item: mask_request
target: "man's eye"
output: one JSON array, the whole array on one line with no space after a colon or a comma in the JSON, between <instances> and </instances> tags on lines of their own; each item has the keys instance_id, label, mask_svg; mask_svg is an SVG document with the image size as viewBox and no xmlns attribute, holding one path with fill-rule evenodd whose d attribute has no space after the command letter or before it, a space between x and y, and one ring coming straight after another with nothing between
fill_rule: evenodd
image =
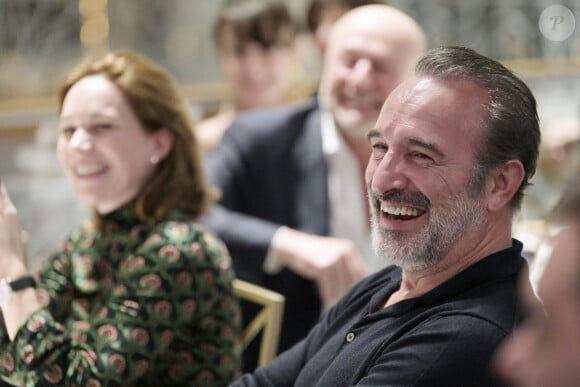
<instances>
[{"instance_id":1,"label":"man's eye","mask_svg":"<svg viewBox=\"0 0 580 387\"><path fill-rule=\"evenodd\" d=\"M233 54L238 58L243 58L247 53L247 48L243 45L236 45L233 50Z\"/></svg>"},{"instance_id":2,"label":"man's eye","mask_svg":"<svg viewBox=\"0 0 580 387\"><path fill-rule=\"evenodd\" d=\"M388 148L386 144L380 143L375 143L370 145L373 150L387 150Z\"/></svg>"},{"instance_id":3,"label":"man's eye","mask_svg":"<svg viewBox=\"0 0 580 387\"><path fill-rule=\"evenodd\" d=\"M429 156L423 153L419 152L416 152L412 153L412 156L419 159L430 160L432 160L433 159Z\"/></svg>"}]
</instances>

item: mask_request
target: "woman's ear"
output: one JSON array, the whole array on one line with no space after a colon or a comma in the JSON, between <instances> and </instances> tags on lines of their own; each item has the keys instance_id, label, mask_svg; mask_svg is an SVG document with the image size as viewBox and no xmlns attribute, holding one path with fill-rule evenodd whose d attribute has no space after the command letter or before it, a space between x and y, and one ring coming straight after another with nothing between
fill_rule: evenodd
<instances>
[{"instance_id":1,"label":"woman's ear","mask_svg":"<svg viewBox=\"0 0 580 387\"><path fill-rule=\"evenodd\" d=\"M175 138L174 134L169 129L163 128L154 133L154 142L155 154L159 160L165 159L172 149Z\"/></svg>"},{"instance_id":2,"label":"woman's ear","mask_svg":"<svg viewBox=\"0 0 580 387\"><path fill-rule=\"evenodd\" d=\"M525 176L525 170L520 160L510 160L501 167L495 170L491 174L491 179L487 204L488 210L493 212L501 209L505 206L509 204L519 188Z\"/></svg>"}]
</instances>

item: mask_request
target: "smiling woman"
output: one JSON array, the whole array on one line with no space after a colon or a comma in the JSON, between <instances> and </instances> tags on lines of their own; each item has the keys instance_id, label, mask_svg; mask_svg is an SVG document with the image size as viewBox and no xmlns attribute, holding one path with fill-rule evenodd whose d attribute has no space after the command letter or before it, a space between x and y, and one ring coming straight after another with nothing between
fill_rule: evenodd
<instances>
[{"instance_id":1,"label":"smiling woman","mask_svg":"<svg viewBox=\"0 0 580 387\"><path fill-rule=\"evenodd\" d=\"M94 209L93 222L73 231L60 249L52 255L38 276L38 294L22 260L17 213L3 186L0 191L0 283L7 284L0 304L5 319L9 342L0 343L0 376L16 385L91 385L196 384L223 386L235 379L240 371L241 353L240 311L232 286L234 276L229 255L222 242L197 223L197 218L216 197L201 169L201 155L187 113L187 109L174 80L166 71L143 56L124 51L111 53L99 60L82 63L71 72L62 84L60 95L60 129L57 146L59 159L80 200Z\"/></svg>"},{"instance_id":2,"label":"smiling woman","mask_svg":"<svg viewBox=\"0 0 580 387\"><path fill-rule=\"evenodd\" d=\"M93 207L100 213L107 213L125 204L135 197L145 182L152 176L159 161L167 156L174 139L170 131L164 128L151 134L146 132L119 88L103 74L84 77L70 88L62 104L61 113L60 134L57 145L58 155L67 175L74 185L80 200Z\"/></svg>"}]
</instances>

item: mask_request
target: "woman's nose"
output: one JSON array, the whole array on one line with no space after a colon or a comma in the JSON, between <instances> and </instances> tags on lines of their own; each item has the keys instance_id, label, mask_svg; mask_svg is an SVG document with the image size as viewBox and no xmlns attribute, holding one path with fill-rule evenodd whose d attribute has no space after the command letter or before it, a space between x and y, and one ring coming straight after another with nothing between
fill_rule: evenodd
<instances>
[{"instance_id":1,"label":"woman's nose","mask_svg":"<svg viewBox=\"0 0 580 387\"><path fill-rule=\"evenodd\" d=\"M83 150L87 150L92 148L92 138L88 132L82 128L78 128L73 133L69 142L70 146L74 148Z\"/></svg>"}]
</instances>

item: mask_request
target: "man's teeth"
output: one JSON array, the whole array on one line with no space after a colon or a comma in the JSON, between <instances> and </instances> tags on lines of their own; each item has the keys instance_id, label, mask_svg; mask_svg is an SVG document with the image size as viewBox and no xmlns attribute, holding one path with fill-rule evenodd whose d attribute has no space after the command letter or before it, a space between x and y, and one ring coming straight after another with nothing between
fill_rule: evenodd
<instances>
[{"instance_id":1,"label":"man's teeth","mask_svg":"<svg viewBox=\"0 0 580 387\"><path fill-rule=\"evenodd\" d=\"M394 216L418 216L421 212L423 212L418 209L409 207L398 207L381 204L381 211Z\"/></svg>"}]
</instances>

